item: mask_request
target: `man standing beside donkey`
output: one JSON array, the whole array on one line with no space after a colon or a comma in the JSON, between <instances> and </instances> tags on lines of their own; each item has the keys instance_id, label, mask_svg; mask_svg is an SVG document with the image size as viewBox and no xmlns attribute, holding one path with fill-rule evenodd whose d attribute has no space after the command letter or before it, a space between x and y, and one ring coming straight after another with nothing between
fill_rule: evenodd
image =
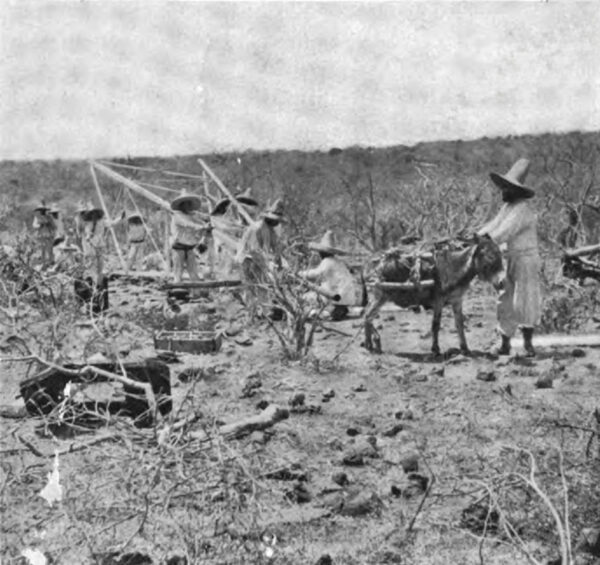
<instances>
[{"instance_id":1,"label":"man standing beside donkey","mask_svg":"<svg viewBox=\"0 0 600 565\"><path fill-rule=\"evenodd\" d=\"M526 159L519 159L505 175L491 173L491 179L502 192L503 205L495 218L478 230L480 235L487 234L499 245L506 244L507 250L506 276L499 296L497 314L502 341L497 353L501 355L510 355L511 339L519 326L522 332L526 354L531 357L535 355L532 339L535 326L540 323L541 311L540 259L538 247L536 214L528 201L535 195L534 191L523 184L529 170L530 162Z\"/></svg>"}]
</instances>

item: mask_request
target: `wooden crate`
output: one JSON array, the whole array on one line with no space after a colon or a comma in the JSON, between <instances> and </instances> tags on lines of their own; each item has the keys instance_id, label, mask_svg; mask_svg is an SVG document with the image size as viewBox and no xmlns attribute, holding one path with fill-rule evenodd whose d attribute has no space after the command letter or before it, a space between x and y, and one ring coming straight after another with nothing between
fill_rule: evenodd
<instances>
[{"instance_id":1,"label":"wooden crate","mask_svg":"<svg viewBox=\"0 0 600 565\"><path fill-rule=\"evenodd\" d=\"M156 350L198 354L213 353L219 351L221 344L221 336L213 331L171 331L163 330L154 335L154 346Z\"/></svg>"}]
</instances>

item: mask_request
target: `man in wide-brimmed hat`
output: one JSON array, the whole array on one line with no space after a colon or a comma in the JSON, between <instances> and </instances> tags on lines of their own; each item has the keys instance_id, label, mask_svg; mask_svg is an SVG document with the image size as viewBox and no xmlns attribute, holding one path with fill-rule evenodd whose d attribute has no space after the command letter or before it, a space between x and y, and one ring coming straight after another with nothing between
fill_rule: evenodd
<instances>
[{"instance_id":1,"label":"man in wide-brimmed hat","mask_svg":"<svg viewBox=\"0 0 600 565\"><path fill-rule=\"evenodd\" d=\"M171 201L170 207L173 211L171 225L171 245L173 252L174 277L176 282L181 282L184 270L186 270L191 280L200 280L196 258L196 249L203 241L206 232L210 230L210 224L196 221L193 214L202 211L204 200L197 195L184 192Z\"/></svg>"},{"instance_id":2,"label":"man in wide-brimmed hat","mask_svg":"<svg viewBox=\"0 0 600 565\"><path fill-rule=\"evenodd\" d=\"M38 241L40 247L42 267L46 268L50 266L54 263L54 259L53 246L57 231L57 226L51 213L51 209L42 201L34 210L33 228L36 232Z\"/></svg>"},{"instance_id":3,"label":"man in wide-brimmed hat","mask_svg":"<svg viewBox=\"0 0 600 565\"><path fill-rule=\"evenodd\" d=\"M89 271L95 283L101 284L104 274L104 257L106 250L106 239L107 225L104 216L104 212L100 207L96 206L91 202L88 202L83 210L79 211L82 247L85 266L85 270Z\"/></svg>"},{"instance_id":4,"label":"man in wide-brimmed hat","mask_svg":"<svg viewBox=\"0 0 600 565\"><path fill-rule=\"evenodd\" d=\"M50 206L50 208L48 212L51 216L56 226L56 231L53 243L54 248L65 240L65 230L64 223L61 211L58 205L55 203Z\"/></svg>"},{"instance_id":5,"label":"man in wide-brimmed hat","mask_svg":"<svg viewBox=\"0 0 600 565\"><path fill-rule=\"evenodd\" d=\"M499 298L497 314L502 341L497 353L501 355L509 355L511 346L510 339L520 326L527 356L535 356L535 351L532 342L534 327L539 323L541 316L540 260L538 248L536 213L528 202L536 193L524 184L531 163L526 159L519 159L505 175L492 172L490 176L494 184L501 189L504 203L496 217L478 231L480 235L487 234L498 244L506 244L507 250L506 275Z\"/></svg>"},{"instance_id":6,"label":"man in wide-brimmed hat","mask_svg":"<svg viewBox=\"0 0 600 565\"><path fill-rule=\"evenodd\" d=\"M328 230L319 242L309 244L309 248L317 252L321 260L317 267L300 272L300 276L310 281L315 281L326 296L339 296L339 299L332 301L332 308L327 312L333 321L343 320L348 316L349 308L357 303L358 287L355 279L347 266L339 257L348 254L336 245L335 237L332 231Z\"/></svg>"},{"instance_id":7,"label":"man in wide-brimmed hat","mask_svg":"<svg viewBox=\"0 0 600 565\"><path fill-rule=\"evenodd\" d=\"M258 220L254 221L247 227L240 243L235 261L241 265L242 279L246 286L246 301L252 318L262 312L262 306L268 301L268 295L264 286L267 281L266 273L269 269L281 267L282 252L280 239L276 229L284 219L283 201L278 199L262 213Z\"/></svg>"}]
</instances>

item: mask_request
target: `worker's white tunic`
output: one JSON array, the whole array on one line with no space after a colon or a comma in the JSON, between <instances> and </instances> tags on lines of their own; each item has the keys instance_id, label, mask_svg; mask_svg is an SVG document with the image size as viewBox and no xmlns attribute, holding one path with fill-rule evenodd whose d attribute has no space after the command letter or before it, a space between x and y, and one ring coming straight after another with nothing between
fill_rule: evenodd
<instances>
[{"instance_id":1,"label":"worker's white tunic","mask_svg":"<svg viewBox=\"0 0 600 565\"><path fill-rule=\"evenodd\" d=\"M538 250L537 229L537 219L527 200L522 200L504 204L495 218L478 231L482 234L487 233L498 245L507 244L507 261L505 285L499 296L497 313L500 329L504 335L511 337L519 326L531 327L540 323L541 311L540 259Z\"/></svg>"},{"instance_id":2,"label":"worker's white tunic","mask_svg":"<svg viewBox=\"0 0 600 565\"><path fill-rule=\"evenodd\" d=\"M334 304L349 306L358 304L358 286L354 277L345 263L337 257L325 257L316 268L301 272L300 276L317 283L322 290L330 294L339 294L341 299Z\"/></svg>"}]
</instances>

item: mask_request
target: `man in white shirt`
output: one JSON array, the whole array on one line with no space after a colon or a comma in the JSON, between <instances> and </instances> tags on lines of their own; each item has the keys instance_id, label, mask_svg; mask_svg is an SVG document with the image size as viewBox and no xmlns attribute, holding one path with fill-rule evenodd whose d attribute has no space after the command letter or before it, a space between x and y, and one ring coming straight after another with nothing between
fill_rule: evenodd
<instances>
[{"instance_id":1,"label":"man in white shirt","mask_svg":"<svg viewBox=\"0 0 600 565\"><path fill-rule=\"evenodd\" d=\"M336 246L334 235L332 231L327 231L319 243L309 243L309 248L318 252L321 260L320 264L315 268L299 272L300 276L310 281L315 281L326 295L333 296L339 296L338 300L332 301L332 307L328 309L332 321L339 321L347 318L350 306L357 304L358 287L357 283L347 265L338 257L347 253Z\"/></svg>"},{"instance_id":2,"label":"man in white shirt","mask_svg":"<svg viewBox=\"0 0 600 565\"><path fill-rule=\"evenodd\" d=\"M193 194L182 193L171 202L171 207L173 211L171 223L171 245L173 252L173 266L175 282L181 282L184 270L186 270L191 280L200 280L196 256L196 249L203 239L203 234L210 229L210 225L197 222L194 218L193 213L202 209L203 201L201 197Z\"/></svg>"},{"instance_id":3,"label":"man in white shirt","mask_svg":"<svg viewBox=\"0 0 600 565\"><path fill-rule=\"evenodd\" d=\"M535 351L532 344L533 329L540 322L541 310L540 258L538 249L537 228L537 217L528 200L535 195L533 190L523 185L531 163L526 159L519 159L506 175L491 173L491 179L501 190L504 203L496 217L478 231L479 235L488 234L498 245L507 244L507 258L506 275L498 303L497 315L502 342L497 352L500 356L510 354L510 341L519 326L521 329L527 356L535 356Z\"/></svg>"}]
</instances>

